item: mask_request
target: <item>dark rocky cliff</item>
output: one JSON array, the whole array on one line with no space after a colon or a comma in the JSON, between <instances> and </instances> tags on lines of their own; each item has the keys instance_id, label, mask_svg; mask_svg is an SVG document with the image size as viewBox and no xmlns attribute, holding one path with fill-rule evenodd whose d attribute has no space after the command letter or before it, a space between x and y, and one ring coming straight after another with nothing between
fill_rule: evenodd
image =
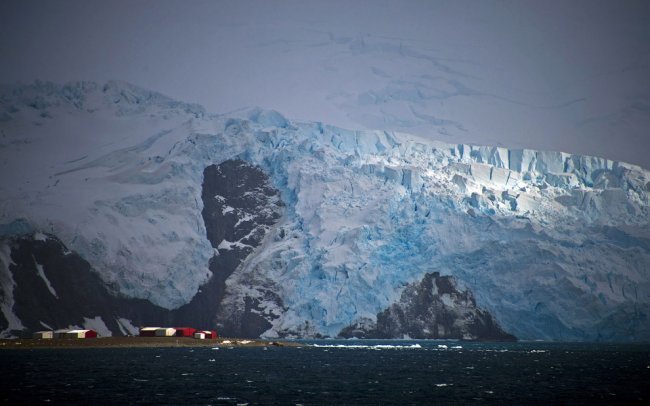
<instances>
[{"instance_id":1,"label":"dark rocky cliff","mask_svg":"<svg viewBox=\"0 0 650 406\"><path fill-rule=\"evenodd\" d=\"M442 276L437 272L426 274L421 281L407 286L402 293L400 300L378 314L376 323L368 321L347 327L339 334L343 337L376 338L399 338L408 337L416 339L454 339L511 341L517 338L503 331L489 312L478 307L471 291L458 289L456 282L452 276Z\"/></svg>"},{"instance_id":2,"label":"dark rocky cliff","mask_svg":"<svg viewBox=\"0 0 650 406\"><path fill-rule=\"evenodd\" d=\"M206 228L208 239L219 254L211 259L209 267L213 275L190 302L173 313L175 320L190 324L215 326L219 324L223 334L232 336L249 337L257 337L271 326L266 321L251 311L251 306L246 312L246 316L229 323L219 323L216 316L225 291L225 281L262 241L268 230L280 218L283 205L278 191L268 184L268 177L260 169L240 160L231 160L218 165L212 165L205 169L202 196L204 207L202 213Z\"/></svg>"},{"instance_id":3,"label":"dark rocky cliff","mask_svg":"<svg viewBox=\"0 0 650 406\"><path fill-rule=\"evenodd\" d=\"M36 239L30 234L3 241L11 247L11 259L13 263L9 267L15 285L13 291L13 312L23 324L25 331L11 331L12 334L20 336L36 330L64 328L71 326L83 326L86 318L101 317L106 326L113 334L119 335L127 332L117 323L120 318L130 319L135 323L145 323L149 321L170 321L167 311L141 299L124 298L114 294L92 269L90 264L77 254L69 251L56 237L48 234L46 239Z\"/></svg>"},{"instance_id":4,"label":"dark rocky cliff","mask_svg":"<svg viewBox=\"0 0 650 406\"><path fill-rule=\"evenodd\" d=\"M36 330L74 326L83 326L87 319L100 318L115 336L128 333L118 320L127 318L134 326L153 325L188 325L212 330L216 324L216 315L224 293L226 279L260 243L268 230L281 215L282 205L278 191L269 185L267 176L259 169L239 160L230 160L218 165L211 165L205 169L202 196L204 205L203 214L208 238L218 253L211 260L209 266L213 276L199 290L190 302L174 311L156 306L146 300L121 297L94 272L91 265L76 253L70 251L54 234L34 239L34 233L6 238L0 242L9 246L11 254L8 270L13 281L13 311L26 329L8 332L14 335L23 335ZM237 334L249 337L256 337L268 328L266 321L251 313L238 322L225 325L221 332L226 335ZM9 322L0 313L0 329L7 329Z\"/></svg>"}]
</instances>

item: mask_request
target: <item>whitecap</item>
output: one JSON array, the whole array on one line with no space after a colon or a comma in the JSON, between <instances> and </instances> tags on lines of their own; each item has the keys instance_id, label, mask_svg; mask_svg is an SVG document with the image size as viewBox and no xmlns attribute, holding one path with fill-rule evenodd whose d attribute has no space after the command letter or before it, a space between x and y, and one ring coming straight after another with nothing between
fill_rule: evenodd
<instances>
[{"instance_id":1,"label":"whitecap","mask_svg":"<svg viewBox=\"0 0 650 406\"><path fill-rule=\"evenodd\" d=\"M420 344L406 345L341 345L343 344L335 345L327 345L313 344L312 347L323 348L332 348L355 349L371 349L375 350L390 349L420 349L422 348Z\"/></svg>"}]
</instances>

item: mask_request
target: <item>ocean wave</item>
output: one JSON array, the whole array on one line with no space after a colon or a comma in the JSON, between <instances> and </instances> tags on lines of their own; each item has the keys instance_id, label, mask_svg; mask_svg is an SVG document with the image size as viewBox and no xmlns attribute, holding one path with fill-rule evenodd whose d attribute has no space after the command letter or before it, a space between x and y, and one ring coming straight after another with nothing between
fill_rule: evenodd
<instances>
[{"instance_id":1,"label":"ocean wave","mask_svg":"<svg viewBox=\"0 0 650 406\"><path fill-rule=\"evenodd\" d=\"M422 349L422 346L420 344L404 345L345 345L341 344L333 345L327 345L313 344L312 347L323 348L332 348L355 349L371 349L375 350L390 349Z\"/></svg>"}]
</instances>

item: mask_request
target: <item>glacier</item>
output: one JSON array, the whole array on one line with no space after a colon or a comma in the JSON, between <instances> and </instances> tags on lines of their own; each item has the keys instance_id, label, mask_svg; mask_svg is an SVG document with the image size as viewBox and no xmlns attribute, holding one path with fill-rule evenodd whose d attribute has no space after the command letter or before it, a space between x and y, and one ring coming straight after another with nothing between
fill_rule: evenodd
<instances>
[{"instance_id":1,"label":"glacier","mask_svg":"<svg viewBox=\"0 0 650 406\"><path fill-rule=\"evenodd\" d=\"M218 316L222 321L242 312L248 299L260 302L259 313L272 324L263 336L336 336L347 327L376 316L399 300L405 287L434 272L453 277L473 292L478 304L492 313L505 330L521 339L568 340L650 340L650 172L638 166L602 158L557 152L445 143L409 134L387 131L350 131L318 122L296 123L277 112L252 108L221 116L124 82L52 84L39 82L31 85L3 85L0 90L0 236L15 235L27 229L53 233L90 263L99 276L120 295L147 300L170 310L189 302L211 275L208 265L215 251L206 237L200 188L205 167L238 158L264 170L284 202L284 213L258 246L226 281L226 291ZM12 256L3 246L3 316L11 321L11 282L6 275ZM282 306L264 296L269 285L282 301ZM223 240L224 246L242 242Z\"/></svg>"}]
</instances>

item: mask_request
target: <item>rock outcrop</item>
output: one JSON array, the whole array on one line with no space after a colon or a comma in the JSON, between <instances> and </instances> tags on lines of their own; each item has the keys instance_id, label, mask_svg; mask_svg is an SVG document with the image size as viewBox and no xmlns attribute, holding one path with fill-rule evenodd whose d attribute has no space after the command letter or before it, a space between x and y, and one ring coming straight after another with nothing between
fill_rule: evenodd
<instances>
[{"instance_id":1,"label":"rock outcrop","mask_svg":"<svg viewBox=\"0 0 650 406\"><path fill-rule=\"evenodd\" d=\"M399 338L428 339L450 339L511 341L516 339L513 335L506 333L489 312L478 307L471 291L458 289L457 283L452 276L442 276L437 272L425 274L421 282L411 284L403 290L399 301L378 314L376 322L357 323L342 330L340 336L345 337L394 339Z\"/></svg>"}]
</instances>

